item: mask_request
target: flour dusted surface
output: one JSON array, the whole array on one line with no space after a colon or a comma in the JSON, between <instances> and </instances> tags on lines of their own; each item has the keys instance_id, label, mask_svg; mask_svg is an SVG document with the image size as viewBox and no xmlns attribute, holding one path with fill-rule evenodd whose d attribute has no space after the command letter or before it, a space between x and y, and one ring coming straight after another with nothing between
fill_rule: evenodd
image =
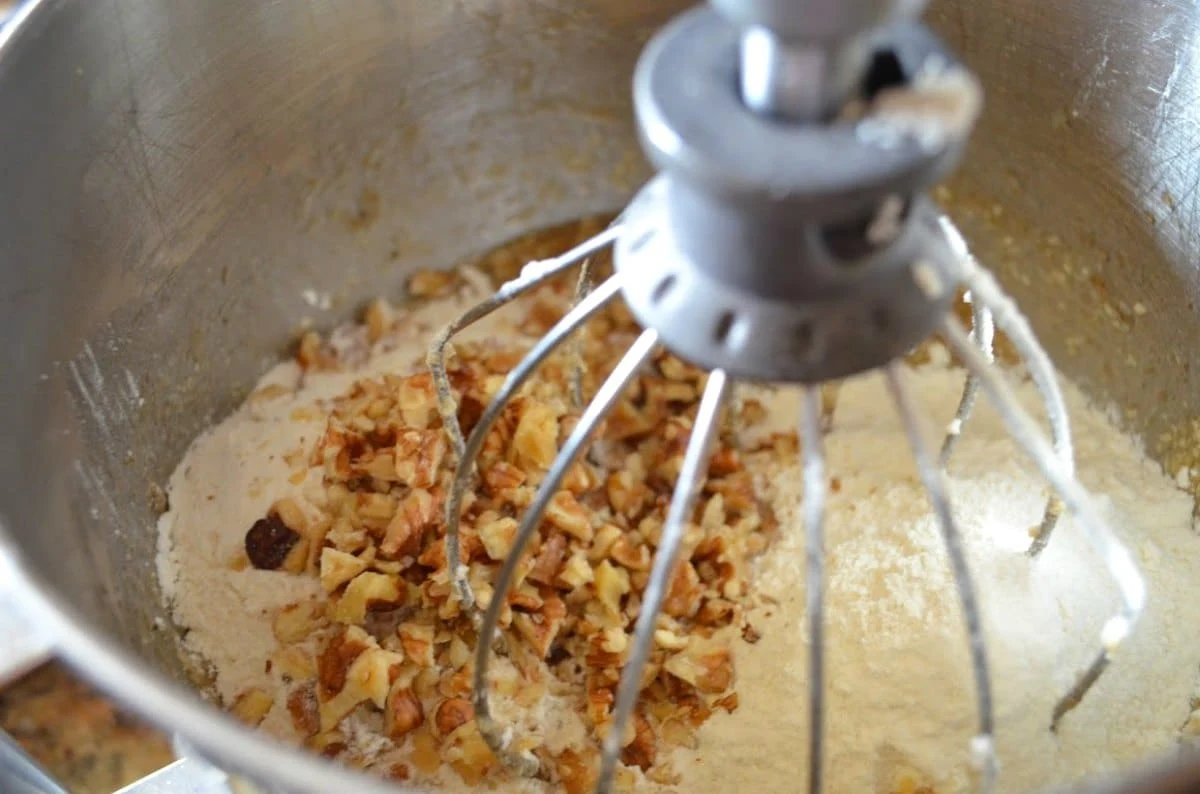
<instances>
[{"instance_id":1,"label":"flour dusted surface","mask_svg":"<svg viewBox=\"0 0 1200 794\"><path fill-rule=\"evenodd\" d=\"M984 404L967 425L949 471L951 492L982 603L995 698L1001 792L1022 792L1130 762L1171 747L1187 717L1200 663L1200 608L1193 583L1200 581L1200 540L1191 528L1191 500L1068 386L1080 475L1134 551L1148 579L1150 601L1144 622L1096 687L1054 735L1047 730L1053 703L1095 651L1100 627L1117 605L1116 591L1073 520L1064 520L1042 558L1032 562L1022 554L1044 505L1045 487ZM978 722L962 618L940 537L882 379L871 375L846 382L826 447L832 484L827 525L827 791L889 793L910 784L932 786L939 794L972 790L968 748ZM313 443L323 428L320 406L365 373L410 371L431 333L471 297L426 305L408 319L402 342L376 354L356 372L305 375L293 364L282 364L263 381L297 389L293 395L244 408L197 440L170 483L171 509L160 522L160 578L189 646L216 674L216 692L227 701L248 688L278 688L263 662L276 649L269 618L274 609L318 592L313 579L231 567L248 527L279 497L302 493L312 482L290 482L289 456ZM701 728L696 751L676 751L675 766L684 777L677 790L697 793L737 791L796 792L807 768L806 638L799 468L765 458L756 462L780 519L780 535L760 563L755 583L758 603L748 618L761 640L735 646L740 706L733 715L717 714ZM907 373L915 398L935 429L951 419L962 383L962 373L935 363ZM794 392L753 390L780 429L790 428L799 410ZM546 716L558 736L582 736L578 718L548 702ZM371 723L351 724L346 729L366 751L378 740ZM278 703L262 727L291 739L286 714ZM1024 383L1019 391L1028 409L1040 416L1033 386ZM516 333L493 323L474 333ZM447 788L466 790L449 772L443 777ZM537 792L537 783L508 789Z\"/></svg>"}]
</instances>

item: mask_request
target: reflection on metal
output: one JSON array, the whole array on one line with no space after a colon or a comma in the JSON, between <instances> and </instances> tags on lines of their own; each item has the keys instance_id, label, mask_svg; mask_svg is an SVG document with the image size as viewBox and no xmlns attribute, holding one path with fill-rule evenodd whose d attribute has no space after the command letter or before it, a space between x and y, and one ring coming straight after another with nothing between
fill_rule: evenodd
<instances>
[{"instance_id":1,"label":"reflection on metal","mask_svg":"<svg viewBox=\"0 0 1200 794\"><path fill-rule=\"evenodd\" d=\"M69 794L66 790L55 783L43 769L32 759L4 732L0 730L0 790L7 794Z\"/></svg>"}]
</instances>

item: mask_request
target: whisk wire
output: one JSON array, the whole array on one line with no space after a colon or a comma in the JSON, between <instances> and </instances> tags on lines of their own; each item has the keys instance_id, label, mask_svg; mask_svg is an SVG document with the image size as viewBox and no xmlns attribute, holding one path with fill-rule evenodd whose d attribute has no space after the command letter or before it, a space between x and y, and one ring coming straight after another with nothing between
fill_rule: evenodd
<instances>
[{"instance_id":1,"label":"whisk wire","mask_svg":"<svg viewBox=\"0 0 1200 794\"><path fill-rule=\"evenodd\" d=\"M977 401L979 386L978 377L971 373L967 373L962 395L954 417L947 430L939 455L939 463L943 468L947 467L954 450L961 437L963 428L971 415ZM994 344L995 326L993 314L972 295L972 326L971 337L990 364L994 360Z\"/></svg>"},{"instance_id":2,"label":"whisk wire","mask_svg":"<svg viewBox=\"0 0 1200 794\"><path fill-rule=\"evenodd\" d=\"M460 518L462 501L470 483L476 459L489 433L505 407L537 369L570 335L618 295L620 288L620 276L615 274L587 296L538 341L515 369L511 371L473 429L459 458L456 471L446 503L446 545L447 559L454 590L464 609L472 609L474 599L461 560Z\"/></svg>"},{"instance_id":3,"label":"whisk wire","mask_svg":"<svg viewBox=\"0 0 1200 794\"><path fill-rule=\"evenodd\" d=\"M930 455L915 407L898 364L894 363L886 368L888 387L905 428L919 473L933 507L949 558L966 625L976 692L979 728L973 746L978 753L977 761L980 765L980 791L984 794L993 792L996 775L996 762L994 750L994 719L991 683L985 637L975 588L950 503L943 472ZM973 352L983 357L969 340Z\"/></svg>"},{"instance_id":4,"label":"whisk wire","mask_svg":"<svg viewBox=\"0 0 1200 794\"><path fill-rule=\"evenodd\" d=\"M489 298L473 306L439 332L431 345L426 357L426 363L431 373L440 414L456 455L461 459L465 450L465 441L457 416L457 408L446 367L446 353L453 336L584 259L612 244L620 235L623 226L614 223L605 230L558 256L549 259L531 261L524 266L518 276L506 282Z\"/></svg>"},{"instance_id":5,"label":"whisk wire","mask_svg":"<svg viewBox=\"0 0 1200 794\"><path fill-rule=\"evenodd\" d=\"M804 495L803 510L805 528L806 578L806 614L810 633L809 656L809 789L810 794L820 794L823 779L824 707L824 524L828 491L823 443L823 403L821 386L810 386L805 388L800 419Z\"/></svg>"},{"instance_id":6,"label":"whisk wire","mask_svg":"<svg viewBox=\"0 0 1200 794\"><path fill-rule=\"evenodd\" d=\"M1074 476L1074 454L1069 417L1053 364L1027 321L1014 302L1004 292L990 272L980 266L970 252L963 236L947 215L938 219L946 238L960 261L961 277L971 296L977 344L984 340L979 321L983 319L998 326L1008 337L1023 359L1042 400L1050 426L1053 446L1069 475ZM1037 557L1046 547L1063 511L1063 504L1058 494L1052 492L1048 499L1039 527L1033 532L1033 540L1027 552L1032 557ZM970 415L975 401L973 392L978 390L978 376L968 372L962 401L942 450L942 465L946 466L962 425ZM994 359L991 337L995 332L991 328L987 346L979 344L990 364Z\"/></svg>"},{"instance_id":7,"label":"whisk wire","mask_svg":"<svg viewBox=\"0 0 1200 794\"><path fill-rule=\"evenodd\" d=\"M713 441L716 436L721 412L730 391L730 382L723 370L714 370L710 374L698 409L662 532L649 579L643 594L631 652L622 671L612 720L604 742L597 794L607 794L611 788L626 726L631 717L641 690L641 679L652 645L658 617L661 612L679 556L687 524L706 475Z\"/></svg>"},{"instance_id":8,"label":"whisk wire","mask_svg":"<svg viewBox=\"0 0 1200 794\"><path fill-rule=\"evenodd\" d=\"M541 522L548 506L569 470L587 445L596 429L616 405L623 392L658 347L658 333L647 329L637 339L611 373L587 407L542 481L531 504L522 517L513 545L501 568L483 619L476 648L472 685L474 705L479 731L488 745L501 761L526 777L537 775L540 763L531 753L511 751L512 729L500 730L490 710L487 674L491 656L492 640L496 634L501 612L524 551ZM500 394L493 402L500 402Z\"/></svg>"},{"instance_id":9,"label":"whisk wire","mask_svg":"<svg viewBox=\"0 0 1200 794\"><path fill-rule=\"evenodd\" d=\"M583 353L584 340L582 337L572 340L570 355L571 359L570 390L573 407L577 410L582 410L585 402L583 379L585 368ZM577 306L588 297L594 287L594 261L592 257L587 257L582 263L576 285L573 306Z\"/></svg>"},{"instance_id":10,"label":"whisk wire","mask_svg":"<svg viewBox=\"0 0 1200 794\"><path fill-rule=\"evenodd\" d=\"M993 313L1000 328L1004 331L1023 358L1035 385L1041 395L1050 426L1054 450L1068 475L1074 476L1074 453L1068 412L1063 394L1058 384L1054 366L1025 318L989 272L979 267L971 257L964 262L964 279L975 299ZM1045 548L1062 512L1063 504L1058 495L1051 495L1041 522L1027 554L1036 558Z\"/></svg>"},{"instance_id":11,"label":"whisk wire","mask_svg":"<svg viewBox=\"0 0 1200 794\"><path fill-rule=\"evenodd\" d=\"M1145 582L1130 552L1098 510L1092 497L1074 476L1073 471L1046 441L1033 421L1022 408L1001 374L988 364L956 319L949 317L942 325L942 337L965 367L976 374L984 391L1014 440L1026 453L1077 520L1090 543L1102 559L1118 587L1123 602L1119 613L1107 621L1101 633L1101 649L1077 682L1056 704L1051 723L1051 730L1056 730L1063 717L1076 706L1099 677L1115 652L1132 631L1143 613L1147 595Z\"/></svg>"}]
</instances>

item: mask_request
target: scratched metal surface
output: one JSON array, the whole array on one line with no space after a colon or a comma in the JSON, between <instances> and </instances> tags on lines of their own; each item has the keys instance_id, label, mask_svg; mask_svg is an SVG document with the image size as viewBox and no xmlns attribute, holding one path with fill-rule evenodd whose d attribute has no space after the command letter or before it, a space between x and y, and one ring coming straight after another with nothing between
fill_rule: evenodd
<instances>
[{"instance_id":1,"label":"scratched metal surface","mask_svg":"<svg viewBox=\"0 0 1200 794\"><path fill-rule=\"evenodd\" d=\"M0 329L0 516L39 582L75 619L63 625L69 658L102 684L159 721L186 726L198 745L240 768L267 769L307 791L339 779L233 730L162 678L186 676L156 591L151 486L163 482L195 433L231 408L306 319L326 327L372 295L393 291L416 266L447 265L531 228L618 206L646 174L628 122L628 77L641 40L682 3L633 0L461 0L453 3L230 0L42 0L27 7L23 31L0 51L0 178ZM1180 0L1066 2L939 0L931 18L986 80L990 104L967 166L953 184L951 206L987 261L1021 300L1065 370L1124 408L1129 423L1152 439L1197 414L1200 323L1194 310L1200 174L1194 5ZM321 312L304 299L305 289L333 296L331 310ZM131 658L159 676L132 675Z\"/></svg>"}]
</instances>

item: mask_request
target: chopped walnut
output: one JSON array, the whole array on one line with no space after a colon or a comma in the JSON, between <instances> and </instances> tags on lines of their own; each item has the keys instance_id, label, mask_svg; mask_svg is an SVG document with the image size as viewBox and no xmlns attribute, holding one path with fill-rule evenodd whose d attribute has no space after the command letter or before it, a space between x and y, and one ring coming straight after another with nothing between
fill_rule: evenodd
<instances>
[{"instance_id":1,"label":"chopped walnut","mask_svg":"<svg viewBox=\"0 0 1200 794\"><path fill-rule=\"evenodd\" d=\"M419 666L428 668L434 666L434 626L415 624L405 624L400 626L397 632L402 646L407 657Z\"/></svg>"},{"instance_id":2,"label":"chopped walnut","mask_svg":"<svg viewBox=\"0 0 1200 794\"><path fill-rule=\"evenodd\" d=\"M262 722L274 705L274 697L260 689L250 689L237 696L233 705L230 710L237 718L249 725L256 726Z\"/></svg>"},{"instance_id":3,"label":"chopped walnut","mask_svg":"<svg viewBox=\"0 0 1200 794\"><path fill-rule=\"evenodd\" d=\"M322 550L320 561L320 578L322 586L327 593L334 592L359 574L366 570L368 564L356 556L327 547Z\"/></svg>"},{"instance_id":4,"label":"chopped walnut","mask_svg":"<svg viewBox=\"0 0 1200 794\"><path fill-rule=\"evenodd\" d=\"M604 560L594 570L596 592L600 603L613 615L621 614L621 598L629 593L631 588L628 572L612 565L609 561Z\"/></svg>"},{"instance_id":5,"label":"chopped walnut","mask_svg":"<svg viewBox=\"0 0 1200 794\"><path fill-rule=\"evenodd\" d=\"M557 598L549 598L544 603L540 611L535 615L521 614L514 615L514 627L529 644L539 658L546 658L563 625L567 613L565 603Z\"/></svg>"},{"instance_id":6,"label":"chopped walnut","mask_svg":"<svg viewBox=\"0 0 1200 794\"><path fill-rule=\"evenodd\" d=\"M492 560L503 561L508 554L513 545L519 524L515 519L505 517L488 523L478 529L479 537L487 554Z\"/></svg>"},{"instance_id":7,"label":"chopped walnut","mask_svg":"<svg viewBox=\"0 0 1200 794\"><path fill-rule=\"evenodd\" d=\"M411 689L403 688L394 688L388 697L385 712L385 729L388 736L393 739L400 739L420 727L425 721L424 709L420 700Z\"/></svg>"},{"instance_id":8,"label":"chopped walnut","mask_svg":"<svg viewBox=\"0 0 1200 794\"><path fill-rule=\"evenodd\" d=\"M412 556L419 550L422 533L440 521L437 501L429 491L421 489L413 489L401 502L393 517L387 526L385 537L380 546L380 551L389 557Z\"/></svg>"},{"instance_id":9,"label":"chopped walnut","mask_svg":"<svg viewBox=\"0 0 1200 794\"><path fill-rule=\"evenodd\" d=\"M287 687L287 712L310 748L398 778L424 780L449 766L469 786L490 784L499 765L479 733L470 700L477 618L453 596L443 514L456 467L430 373L360 378L339 398L304 408L306 421L325 413L326 425L314 448L287 456L297 486L320 475L300 498L274 504L247 542L242 564L314 577L322 587L317 601L281 608L271 623L280 646L270 657L274 677ZM500 415L483 441L474 482L460 504L460 559L479 609L501 597L498 651L508 658L491 676L496 696L527 710L551 692L577 701L595 743L608 731L615 693L699 400L707 374L664 352L630 387L600 427L588 454L571 465L519 561L508 593L494 591L498 570L512 550L519 523L580 414L572 404L570 361L553 356ZM695 729L717 709L736 709L733 658L717 630L743 622L748 560L765 549L776 524L728 430L719 435L660 617L635 719L627 728L616 788L622 791L645 779L673 786L679 779L658 748L697 745ZM447 353L448 374L456 417L467 434L525 351L523 343L490 338L457 342ZM567 792L591 792L598 767L598 743L551 753L544 735L516 731L512 749L537 754L552 784ZM625 341L639 333L629 312L614 303L591 320L579 348L588 393L596 389L595 373L610 372ZM537 290L521 325L532 328L556 322L570 302L570 286L557 281ZM358 338L376 343L397 327L395 311L379 300L366 308ZM303 340L297 358L306 369L340 367L335 347L314 334ZM427 272L413 277L409 292L428 297L454 287L458 274ZM396 748L374 761L355 744L364 724ZM748 399L728 410L725 421L749 424L765 419L765 408ZM352 712L355 728L338 729Z\"/></svg>"},{"instance_id":10,"label":"chopped walnut","mask_svg":"<svg viewBox=\"0 0 1200 794\"><path fill-rule=\"evenodd\" d=\"M300 734L310 737L316 735L320 728L317 699L314 687L311 682L296 687L290 692L287 702L287 707L293 726Z\"/></svg>"},{"instance_id":11,"label":"chopped walnut","mask_svg":"<svg viewBox=\"0 0 1200 794\"><path fill-rule=\"evenodd\" d=\"M728 649L719 648L703 653L696 653L689 649L676 654L667 660L664 666L667 671L682 680L694 686L701 692L709 694L719 694L725 692L731 685L733 681L732 659Z\"/></svg>"},{"instance_id":12,"label":"chopped walnut","mask_svg":"<svg viewBox=\"0 0 1200 794\"><path fill-rule=\"evenodd\" d=\"M437 706L434 716L434 726L439 736L447 736L465 724L474 720L474 711L469 701L461 698L452 698L444 701Z\"/></svg>"},{"instance_id":13,"label":"chopped walnut","mask_svg":"<svg viewBox=\"0 0 1200 794\"><path fill-rule=\"evenodd\" d=\"M287 605L277 612L272 623L273 634L280 643L293 643L302 641L312 635L326 624L324 608L321 604L313 603Z\"/></svg>"},{"instance_id":14,"label":"chopped walnut","mask_svg":"<svg viewBox=\"0 0 1200 794\"><path fill-rule=\"evenodd\" d=\"M397 480L402 484L419 489L428 489L437 482L437 476L448 449L448 443L443 433L439 430L409 430L399 435L393 453Z\"/></svg>"},{"instance_id":15,"label":"chopped walnut","mask_svg":"<svg viewBox=\"0 0 1200 794\"><path fill-rule=\"evenodd\" d=\"M622 762L630 766L635 766L645 771L654 765L657 753L657 741L655 733L648 720L641 714L635 714L633 718L634 734L632 740L623 748L621 758Z\"/></svg>"},{"instance_id":16,"label":"chopped walnut","mask_svg":"<svg viewBox=\"0 0 1200 794\"><path fill-rule=\"evenodd\" d=\"M459 276L456 271L418 270L409 280L407 287L408 292L412 297L426 299L440 297L449 293L458 282Z\"/></svg>"},{"instance_id":17,"label":"chopped walnut","mask_svg":"<svg viewBox=\"0 0 1200 794\"><path fill-rule=\"evenodd\" d=\"M582 506L570 492L565 490L557 493L551 498L546 510L545 518L549 523L578 540L585 542L590 541L594 535L588 510Z\"/></svg>"},{"instance_id":18,"label":"chopped walnut","mask_svg":"<svg viewBox=\"0 0 1200 794\"><path fill-rule=\"evenodd\" d=\"M556 533L543 542L535 558L533 567L527 577L531 581L545 585L552 585L562 568L568 545L566 536ZM583 564L587 567L590 578L590 567L583 558Z\"/></svg>"},{"instance_id":19,"label":"chopped walnut","mask_svg":"<svg viewBox=\"0 0 1200 794\"><path fill-rule=\"evenodd\" d=\"M350 581L345 590L335 603L331 617L340 624L359 625L363 623L369 610L377 607L396 604L400 599L402 592L396 577L369 571L360 574Z\"/></svg>"},{"instance_id":20,"label":"chopped walnut","mask_svg":"<svg viewBox=\"0 0 1200 794\"><path fill-rule=\"evenodd\" d=\"M549 468L558 452L558 416L549 406L538 403L526 402L523 407L522 413L513 436L512 446L514 458L513 462L521 468L542 471Z\"/></svg>"}]
</instances>

